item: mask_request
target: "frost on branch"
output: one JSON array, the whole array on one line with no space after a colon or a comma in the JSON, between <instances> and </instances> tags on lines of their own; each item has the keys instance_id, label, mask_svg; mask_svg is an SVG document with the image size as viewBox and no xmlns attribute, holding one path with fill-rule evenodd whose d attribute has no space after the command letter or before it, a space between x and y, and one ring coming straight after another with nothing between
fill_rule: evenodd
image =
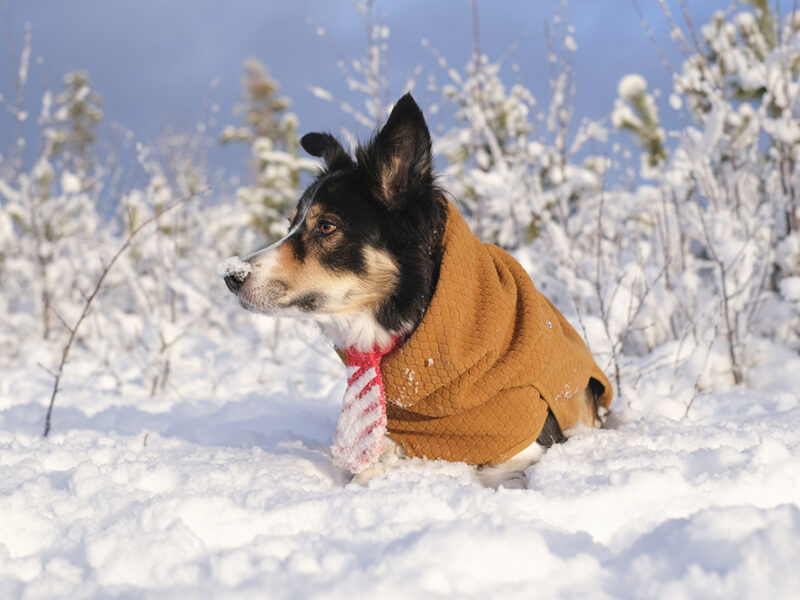
<instances>
[{"instance_id":1,"label":"frost on branch","mask_svg":"<svg viewBox=\"0 0 800 600\"><path fill-rule=\"evenodd\" d=\"M662 166L666 158L665 141L665 133L659 123L659 115L654 96L647 93L647 84L644 78L636 74L630 74L622 78L618 85L618 91L619 97L615 102L611 118L613 124L616 128L629 130L645 149L641 164L641 176L647 178L655 178L658 168Z\"/></svg>"}]
</instances>

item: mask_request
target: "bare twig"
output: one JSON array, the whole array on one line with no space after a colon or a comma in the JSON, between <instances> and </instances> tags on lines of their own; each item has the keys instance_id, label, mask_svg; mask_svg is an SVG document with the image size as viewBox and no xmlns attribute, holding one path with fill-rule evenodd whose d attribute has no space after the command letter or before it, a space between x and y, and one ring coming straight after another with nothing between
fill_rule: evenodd
<instances>
[{"instance_id":1,"label":"bare twig","mask_svg":"<svg viewBox=\"0 0 800 600\"><path fill-rule=\"evenodd\" d=\"M665 1L666 0L657 0L658 3L670 29L670 34L675 42L679 51L683 54L684 58L687 58L693 54L693 50L686 38L683 32L677 25ZM702 54L698 55L702 57Z\"/></svg>"},{"instance_id":2,"label":"bare twig","mask_svg":"<svg viewBox=\"0 0 800 600\"><path fill-rule=\"evenodd\" d=\"M703 46L700 41L686 0L679 0L679 5L690 36L694 47L694 53L701 56L703 52Z\"/></svg>"},{"instance_id":3,"label":"bare twig","mask_svg":"<svg viewBox=\"0 0 800 600\"><path fill-rule=\"evenodd\" d=\"M696 399L700 393L700 380L703 374L702 368L698 373L694 383L694 394L687 404L683 418L688 418L688 415ZM718 328L719 324L717 323L714 329L714 333L711 337L707 346L705 356L701 364L707 364L709 356L715 340L718 334Z\"/></svg>"},{"instance_id":4,"label":"bare twig","mask_svg":"<svg viewBox=\"0 0 800 600\"><path fill-rule=\"evenodd\" d=\"M639 18L641 26L643 27L648 38L654 50L658 56L662 65L671 77L675 74L672 68L654 34L652 29L646 19L637 0L631 0Z\"/></svg>"},{"instance_id":5,"label":"bare twig","mask_svg":"<svg viewBox=\"0 0 800 600\"><path fill-rule=\"evenodd\" d=\"M473 61L477 70L481 59L480 40L480 27L477 0L471 0L472 35L473 49Z\"/></svg>"},{"instance_id":6,"label":"bare twig","mask_svg":"<svg viewBox=\"0 0 800 600\"><path fill-rule=\"evenodd\" d=\"M70 335L62 351L61 360L54 374L54 384L46 416L43 436L47 437L51 428L51 419L54 403L59 390L64 368L79 328L89 313L92 304L102 287L107 276L117 261L128 248L139 233L146 227L154 222L165 213L188 201L196 195L194 193L183 197L168 205L145 220L130 232L128 236L108 263L100 275L93 290L86 299L81 313L74 325L70 328ZM198 191L199 194L207 192L208 188Z\"/></svg>"},{"instance_id":7,"label":"bare twig","mask_svg":"<svg viewBox=\"0 0 800 600\"><path fill-rule=\"evenodd\" d=\"M743 379L741 367L737 351L737 344L738 340L736 334L729 304L732 296L728 289L728 274L724 260L718 254L710 233L705 219L702 210L698 210L698 214L700 223L705 236L710 257L717 267L719 271L722 296L721 300L722 306L722 315L725 323L726 335L729 357L731 364L731 373L735 384L737 385L741 383Z\"/></svg>"},{"instance_id":8,"label":"bare twig","mask_svg":"<svg viewBox=\"0 0 800 600\"><path fill-rule=\"evenodd\" d=\"M72 330L70 326L63 317L55 308L51 306L50 308L52 312L67 332L71 332Z\"/></svg>"},{"instance_id":9,"label":"bare twig","mask_svg":"<svg viewBox=\"0 0 800 600\"><path fill-rule=\"evenodd\" d=\"M14 44L13 25L9 0L3 0L3 8L9 57L14 75L14 103L10 110L16 121L16 147L18 152L17 163L20 172L24 172L25 168L24 121L23 100L27 80L26 75L29 65L31 46L31 34L30 25L26 26L25 35L21 55L17 57Z\"/></svg>"}]
</instances>

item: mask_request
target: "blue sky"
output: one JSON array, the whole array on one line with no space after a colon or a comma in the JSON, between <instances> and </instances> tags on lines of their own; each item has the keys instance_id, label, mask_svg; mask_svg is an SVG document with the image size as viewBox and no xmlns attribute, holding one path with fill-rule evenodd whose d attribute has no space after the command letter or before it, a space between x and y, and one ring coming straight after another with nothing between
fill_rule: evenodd
<instances>
[{"instance_id":1,"label":"blue sky","mask_svg":"<svg viewBox=\"0 0 800 600\"><path fill-rule=\"evenodd\" d=\"M316 98L306 89L313 83L347 98L347 91L335 63L339 58L360 57L365 46L364 26L349 0L300 0L275 2L256 0L9 0L4 20L10 25L17 54L28 22L32 28L34 61L25 104L36 115L43 87L58 88L62 74L71 69L87 69L97 91L105 98L103 109L109 119L123 124L144 141L152 140L167 123L177 129L192 129L210 100L219 104L221 124L236 122L230 111L240 95L241 60L252 55L266 63L286 94L292 98L302 132L321 129L336 131L343 125L355 128L355 123L335 106ZM633 72L642 73L654 87L669 91L669 77L646 36L631 0L572 0L566 18L575 25L578 50L574 58L578 84L576 115L596 118L610 113L620 76ZM422 89L428 72L433 72L441 83L446 78L420 42L425 37L456 67L461 68L470 58L473 43L469 0L376 0L375 13L391 27L389 61L393 91L397 94L416 65L423 65ZM522 39L509 62L518 64L521 81L533 91L542 106L548 102L546 49L543 30L559 3L551 0L480 0L479 9L482 51L495 60L515 41ZM637 0L672 63L676 67L681 63L656 0ZM8 28L4 25L0 64L0 92L7 98L13 94L13 68L8 49ZM727 1L707 0L690 2L695 24L704 24L713 11L727 6ZM6 150L13 141L13 120L5 113L0 115L0 149ZM243 160L229 152L217 155L224 164ZM436 100L420 88L421 104ZM665 119L675 118L662 102ZM320 26L326 31L322 38L315 33ZM216 78L219 84L212 92L210 83ZM680 15L675 1L668 4ZM356 127L361 137L369 133Z\"/></svg>"}]
</instances>

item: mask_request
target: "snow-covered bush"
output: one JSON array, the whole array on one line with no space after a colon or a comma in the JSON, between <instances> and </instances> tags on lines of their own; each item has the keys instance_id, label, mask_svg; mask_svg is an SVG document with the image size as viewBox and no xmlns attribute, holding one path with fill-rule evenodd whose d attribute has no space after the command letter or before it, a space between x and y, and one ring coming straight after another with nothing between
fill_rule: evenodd
<instances>
[{"instance_id":1,"label":"snow-covered bush","mask_svg":"<svg viewBox=\"0 0 800 600\"><path fill-rule=\"evenodd\" d=\"M359 103L354 103L340 97L344 90L330 91L315 85L309 85L309 91L323 101L336 103L343 112L349 115L362 127L375 128L387 118L396 98L391 89L389 81L388 54L391 27L381 19L376 17L374 10L374 0L353 0L352 5L361 21L367 42L363 55L350 60L341 59L336 62L347 91L358 95ZM346 126L342 131L347 141L354 143L359 137ZM405 83L403 92L410 91L414 86L414 74ZM318 26L317 35L326 36L324 28ZM338 54L342 54L342 49L337 48Z\"/></svg>"},{"instance_id":2,"label":"snow-covered bush","mask_svg":"<svg viewBox=\"0 0 800 600\"><path fill-rule=\"evenodd\" d=\"M612 115L612 123L616 128L629 130L640 141L646 151L641 157L641 173L642 177L656 176L666 157L666 151L664 145L666 134L660 125L657 104L654 96L647 92L647 82L643 77L637 74L630 74L621 79L618 86L619 97L616 101Z\"/></svg>"},{"instance_id":3,"label":"snow-covered bush","mask_svg":"<svg viewBox=\"0 0 800 600\"><path fill-rule=\"evenodd\" d=\"M135 144L136 168L123 177L112 159L102 159L94 144L101 138L102 114L86 73L69 73L64 79L64 92L43 94L38 133L41 143L25 138L21 127L15 152L0 163L0 271L4 284L0 290L0 347L4 359L21 359L32 337L46 339L44 347L53 357L30 357L52 371L101 274L104 283L75 339L75 345L94 356L98 370L112 376L118 387L132 381L144 384L153 393L181 393L171 387L170 372L175 358L206 361L210 340L220 339L247 317L242 313L218 310L227 293L214 271L221 257L258 248L285 223L287 203L296 201L300 170L315 167L316 163L298 157L294 125L285 132L282 149L264 150L272 141L257 135L252 143L260 152L256 187L260 196L257 210L242 191L232 197L208 193L214 185L206 161L210 145L215 143L211 123L200 123L191 134L167 130L153 145ZM277 198L270 232L253 226L263 211L263 198ZM25 165L25 147L42 147L31 166ZM28 116L18 107L7 105L13 118L23 122ZM28 63L24 63L15 85L25 87ZM106 275L102 275L121 246L127 247ZM131 238L131 233L153 218L153 222ZM25 51L21 60L28 61L30 50ZM273 349L279 356L278 342Z\"/></svg>"},{"instance_id":4,"label":"snow-covered bush","mask_svg":"<svg viewBox=\"0 0 800 600\"><path fill-rule=\"evenodd\" d=\"M445 105L454 105L456 125L437 139L436 147L449 161L444 173L455 197L478 236L507 248L516 248L538 236L549 220L568 231L577 200L602 190L606 165L603 156L587 155L586 146L590 140L605 142L607 133L603 124L587 119L575 124L573 104L575 85L571 63L571 55L577 48L572 37L573 30L559 19L556 28L548 41L548 58L551 68L551 97L546 113L538 110L537 102L530 90L518 83L507 89L502 80L502 62L492 62L484 55L474 56L462 73L448 66L442 57L438 57L440 65L446 68L450 82L442 87Z\"/></svg>"},{"instance_id":5,"label":"snow-covered bush","mask_svg":"<svg viewBox=\"0 0 800 600\"><path fill-rule=\"evenodd\" d=\"M96 255L86 254L86 241L93 240L100 246L110 241L98 208L106 174L104 167L92 154L92 145L102 113L94 103L98 100L85 73L69 73L64 77L65 91L56 96L55 107L50 91L44 94L38 122L42 148L29 168L25 161L25 139L17 140L18 156L7 164L0 182L0 212L7 231L13 233L15 243L6 245L3 262L6 315L21 313L21 317L11 324L17 335L50 338L56 329L62 329L58 322L71 317L97 265ZM25 85L27 66L22 64L17 85ZM35 332L25 316L35 315L38 325ZM28 117L19 107L14 114L21 123ZM29 51L23 53L22 60L28 60Z\"/></svg>"},{"instance_id":6,"label":"snow-covered bush","mask_svg":"<svg viewBox=\"0 0 800 600\"><path fill-rule=\"evenodd\" d=\"M699 388L742 382L755 354L749 350L752 341L761 336L798 346L798 303L794 295L799 267L797 177L798 143L800 141L797 64L800 62L800 19L794 14L781 18L760 1L753 8L719 13L701 30L702 45L694 51L669 16L674 37L687 53L668 100L672 111L685 107L691 124L674 131L665 131L659 119L658 93L649 91L644 77L629 74L618 83L619 98L611 112L611 122L617 129L629 132L642 149L638 181L631 189L620 187L625 173L611 171L616 163L613 146L601 157L578 154L587 138L602 143L609 134L600 123L571 124L569 60L559 59L550 40L548 58L561 68L552 70L550 111L532 119L536 102L528 91L518 84L508 92L500 76L500 65L483 58L471 62L463 74L448 70L452 83L442 91L456 105L456 126L439 139L438 147L448 159L448 182L476 230L485 239L530 255L529 266L564 306L574 305L596 353L607 357L619 385L626 379L626 367L641 364L636 358L663 346L674 350L660 354ZM558 36L564 41L561 56L569 56L572 44L569 29ZM628 369L629 385L638 380L639 367Z\"/></svg>"},{"instance_id":7,"label":"snow-covered bush","mask_svg":"<svg viewBox=\"0 0 800 600\"><path fill-rule=\"evenodd\" d=\"M800 126L799 86L797 64L800 59L800 21L794 12L785 17L772 12L766 2L755 2L752 9L731 8L728 15L718 11L698 36L683 32L672 22L674 40L689 48L688 38L701 40L698 48L690 53L675 76L670 102L673 109L685 108L691 124L668 135L674 142L666 151L660 144L664 138L653 98L646 93L645 80L633 75L623 80L614 114L614 124L630 130L647 150L642 162L642 176L653 180L663 201L653 204L650 212L659 222L656 238L662 254L664 288L675 296L671 320L689 322L695 341L700 337L696 323L703 323L705 334L713 327L727 352L732 381L741 382L748 366L748 341L754 334L797 345L798 321L796 301L785 294L783 280L796 278L800 264L798 222L797 167Z\"/></svg>"},{"instance_id":8,"label":"snow-covered bush","mask_svg":"<svg viewBox=\"0 0 800 600\"><path fill-rule=\"evenodd\" d=\"M236 188L237 199L252 216L252 226L264 233L269 241L275 241L285 234L286 218L297 199L302 174L316 171L318 165L315 161L299 156L298 118L288 110L292 103L289 98L277 95L279 85L270 75L266 67L254 57L244 60L243 102L235 107L234 113L243 117L242 126L225 126L220 137L222 143L246 143L250 145L252 170L254 175L254 183Z\"/></svg>"}]
</instances>

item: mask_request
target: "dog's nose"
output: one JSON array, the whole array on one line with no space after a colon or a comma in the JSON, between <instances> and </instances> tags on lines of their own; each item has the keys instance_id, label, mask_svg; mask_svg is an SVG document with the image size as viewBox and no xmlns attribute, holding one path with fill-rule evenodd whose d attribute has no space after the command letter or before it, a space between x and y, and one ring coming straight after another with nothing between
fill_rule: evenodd
<instances>
[{"instance_id":1,"label":"dog's nose","mask_svg":"<svg viewBox=\"0 0 800 600\"><path fill-rule=\"evenodd\" d=\"M247 276L246 275L241 279L235 275L230 274L224 277L225 284L231 292L236 293L240 290Z\"/></svg>"}]
</instances>

